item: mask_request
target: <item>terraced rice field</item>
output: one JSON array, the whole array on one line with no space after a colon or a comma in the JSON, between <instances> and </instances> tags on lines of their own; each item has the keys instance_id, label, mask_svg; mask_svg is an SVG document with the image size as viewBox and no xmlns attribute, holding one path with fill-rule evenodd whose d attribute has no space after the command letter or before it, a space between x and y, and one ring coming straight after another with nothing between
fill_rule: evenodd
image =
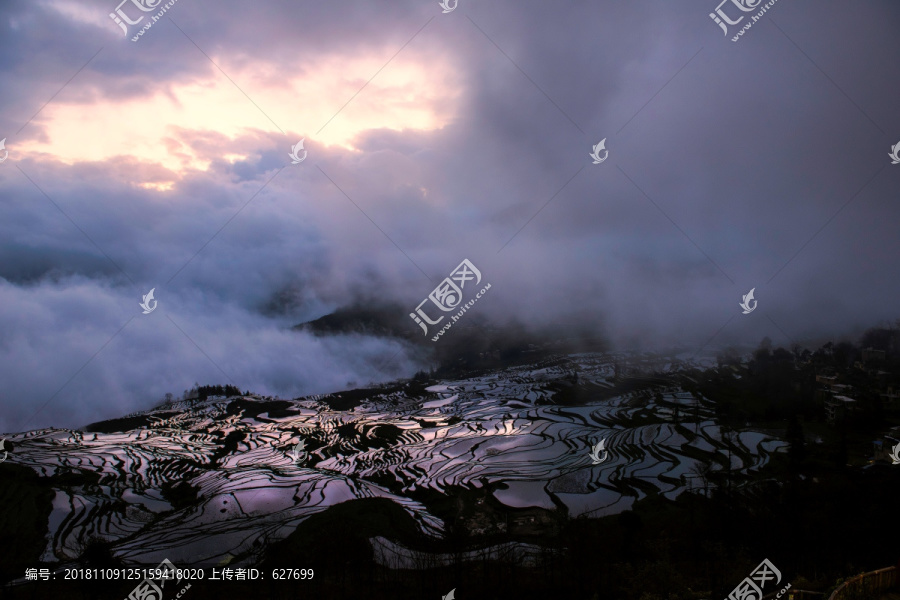
<instances>
[{"instance_id":1,"label":"terraced rice field","mask_svg":"<svg viewBox=\"0 0 900 600\"><path fill-rule=\"evenodd\" d=\"M57 487L44 560L74 560L92 534L116 541L113 552L127 563L156 564L167 558L179 565L252 564L265 543L288 536L301 521L338 503L357 498L382 497L395 502L413 518L422 534L440 539L446 525L410 495L423 488L448 495L461 488L492 490L494 500L509 508L566 506L570 515L600 516L621 512L652 491L673 498L699 482L690 469L706 461L712 470L723 469L730 455L733 471L745 473L760 468L784 443L752 430L725 436L713 420L712 403L669 385L615 396L613 356L587 354L568 357L563 365L536 364L468 379L440 382L421 394L372 394L351 410L335 411L322 396L258 404L251 398L212 399L192 405L179 403L138 415L147 419L147 425L120 433L89 433L67 430L39 430L8 437L17 447L9 459L46 477L72 471L98 473L98 483ZM199 489L196 501L175 509L160 492L162 484L185 481ZM405 565L407 550L381 537L371 541L382 564ZM576 387L588 395L588 401L562 403L559 390ZM599 465L591 461L591 447L604 438L609 456ZM289 453L301 439L308 454L295 464ZM526 555L534 549L525 546L499 551Z\"/></svg>"}]
</instances>

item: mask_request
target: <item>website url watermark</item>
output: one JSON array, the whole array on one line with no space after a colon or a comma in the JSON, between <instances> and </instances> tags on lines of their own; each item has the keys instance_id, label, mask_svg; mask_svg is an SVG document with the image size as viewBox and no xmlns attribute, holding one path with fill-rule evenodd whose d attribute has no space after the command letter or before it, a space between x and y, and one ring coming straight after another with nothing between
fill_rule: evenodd
<instances>
[{"instance_id":1,"label":"website url watermark","mask_svg":"<svg viewBox=\"0 0 900 600\"><path fill-rule=\"evenodd\" d=\"M481 273L468 259L464 259L451 274L440 283L416 308L410 316L422 329L426 336L428 332L428 325L436 325L442 321L446 315L433 320L425 312L422 307L429 300L443 312L449 312L457 309L461 304L466 283L473 280L475 285L479 285L482 278ZM450 316L450 320L431 340L435 342L479 299L492 285L487 284L454 315Z\"/></svg>"},{"instance_id":2,"label":"website url watermark","mask_svg":"<svg viewBox=\"0 0 900 600\"><path fill-rule=\"evenodd\" d=\"M722 0L714 12L709 14L710 18L723 30L724 35L728 35L728 25L738 25L747 16L745 15L733 20L726 14L722 8L723 5L730 2L742 12L749 12L760 7L762 0ZM778 1L776 0L768 0L756 14L751 16L751 21L747 22L731 39L732 42L737 42L744 34L748 30Z\"/></svg>"},{"instance_id":3,"label":"website url watermark","mask_svg":"<svg viewBox=\"0 0 900 600\"><path fill-rule=\"evenodd\" d=\"M162 0L124 0L116 7L115 12L109 14L110 18L121 28L126 36L128 35L128 25L138 25L147 16L151 19L131 38L131 42L137 42L144 34L148 30L179 0L171 0L162 6L160 10L155 15L143 15L133 20L126 14L122 8L126 3L130 2L141 11L147 13L152 11L158 8Z\"/></svg>"},{"instance_id":4,"label":"website url watermark","mask_svg":"<svg viewBox=\"0 0 900 600\"><path fill-rule=\"evenodd\" d=\"M433 342L438 341L439 337L443 335L468 309L472 307L477 300L481 298L484 293L491 288L491 284L488 284L478 292L472 300L465 304L461 310L455 315L450 315L451 321L446 324L435 336L431 338Z\"/></svg>"}]
</instances>

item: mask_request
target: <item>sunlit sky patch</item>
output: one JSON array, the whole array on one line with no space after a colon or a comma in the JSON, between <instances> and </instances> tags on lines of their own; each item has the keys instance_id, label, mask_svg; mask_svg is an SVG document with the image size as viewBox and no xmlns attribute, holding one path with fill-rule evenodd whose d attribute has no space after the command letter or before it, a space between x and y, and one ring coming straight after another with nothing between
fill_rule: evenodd
<instances>
[{"instance_id":1,"label":"sunlit sky patch","mask_svg":"<svg viewBox=\"0 0 900 600\"><path fill-rule=\"evenodd\" d=\"M282 66L242 63L241 67L229 68L227 60L214 59L238 86L240 90L211 65L207 76L188 83L171 83L149 95L125 101L104 99L85 105L60 98L45 108L35 122L45 128L49 142L23 140L15 150L23 156L40 152L66 164L104 160L117 156L130 157L145 163L158 164L179 175L190 169L207 170L212 160L232 161L248 157L262 148L241 147L242 138L253 133L286 134L285 151L302 136L312 143L355 150L354 141L363 131L382 128L394 130L436 130L450 122L459 88L450 63L397 58L366 85L367 81L383 66L382 58L333 56L286 78Z\"/></svg>"}]
</instances>

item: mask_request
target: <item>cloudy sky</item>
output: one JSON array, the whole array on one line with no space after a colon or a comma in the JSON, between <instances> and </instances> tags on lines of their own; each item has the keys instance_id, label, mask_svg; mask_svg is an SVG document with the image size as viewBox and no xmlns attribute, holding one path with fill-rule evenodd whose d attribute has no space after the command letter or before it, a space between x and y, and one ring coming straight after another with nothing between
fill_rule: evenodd
<instances>
[{"instance_id":1,"label":"cloudy sky","mask_svg":"<svg viewBox=\"0 0 900 600\"><path fill-rule=\"evenodd\" d=\"M900 169L887 155L900 140L900 61L896 61L900 6L891 0L844 2L777 0L735 43L731 38L764 7L758 0L729 0L718 8L732 22L726 34L712 19L718 0L557 2L461 0L446 14L436 0L332 1L178 0L135 41L131 40L166 5L155 0L99 0L5 0L0 7L0 138L6 137L0 181L0 431L76 426L148 407L197 383L226 383L276 396L322 393L411 374L426 362L421 349L371 337L317 339L287 328L357 302L385 301L410 312L465 258L475 264L492 288L472 309L493 323L575 323L622 348L757 342L766 335L780 345L848 334L900 316ZM759 309L745 316L738 303L752 287ZM138 304L152 287L158 306L146 316ZM597 165L588 154L604 138L608 158ZM303 139L306 159L294 165L288 152ZM387 355L398 357L390 368L377 368Z\"/></svg>"}]
</instances>

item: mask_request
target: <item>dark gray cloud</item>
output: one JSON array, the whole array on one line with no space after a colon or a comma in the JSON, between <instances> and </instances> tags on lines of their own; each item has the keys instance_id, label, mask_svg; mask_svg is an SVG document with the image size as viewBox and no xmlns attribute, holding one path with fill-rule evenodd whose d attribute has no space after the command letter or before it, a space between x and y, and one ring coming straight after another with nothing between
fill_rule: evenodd
<instances>
[{"instance_id":1,"label":"dark gray cloud","mask_svg":"<svg viewBox=\"0 0 900 600\"><path fill-rule=\"evenodd\" d=\"M18 131L45 103L83 106L86 120L98 103L176 97L175 88L194 82L228 81L209 58L229 73L259 126L228 135L228 127L172 127L159 155L195 154L209 161L208 169L174 174L155 161L127 155L69 164L50 152L0 164L0 374L4 381L0 429L19 429L40 406L49 403L27 426L74 426L136 410L195 383L227 382L271 394L319 393L414 372L429 360L418 347L362 337L327 340L288 330L291 325L372 298L413 308L465 257L475 262L493 289L474 309L496 325L514 321L543 329L556 322L576 323L623 346L703 345L727 323L711 344L752 343L767 335L778 343L852 334L881 320L897 318L900 209L896 203L900 165L889 165L888 149L900 140L897 65L891 59L900 10L890 2L847 4L781 0L735 44L709 18L716 1L614 3L466 2L445 16L435 2L301 3L182 0L136 44L120 37L108 15L116 2L7 2L0 10L0 80L5 93L0 128L9 148L34 140L55 144L49 110ZM354 109L378 108L388 92L354 79L359 94L330 123L296 124L248 72L271 82L312 73L335 57L372 57L382 66L403 49L376 77L387 78L406 61L453 70L456 96L435 104L448 122L434 130L373 125L357 134L354 152L307 136L308 161L290 166L286 153L304 131L343 127ZM154 286L160 309L143 316L136 303ZM588 152L603 137L611 154L604 164L592 165ZM760 310L741 316L738 301L754 286ZM140 188L135 182L174 180L166 193ZM396 366L379 371L380 360L397 355ZM162 108L141 118L167 122ZM297 107L317 101L300 90ZM247 156L233 163L226 157L235 150ZM124 115L115 127L134 127ZM342 96L329 115L351 98Z\"/></svg>"}]
</instances>

